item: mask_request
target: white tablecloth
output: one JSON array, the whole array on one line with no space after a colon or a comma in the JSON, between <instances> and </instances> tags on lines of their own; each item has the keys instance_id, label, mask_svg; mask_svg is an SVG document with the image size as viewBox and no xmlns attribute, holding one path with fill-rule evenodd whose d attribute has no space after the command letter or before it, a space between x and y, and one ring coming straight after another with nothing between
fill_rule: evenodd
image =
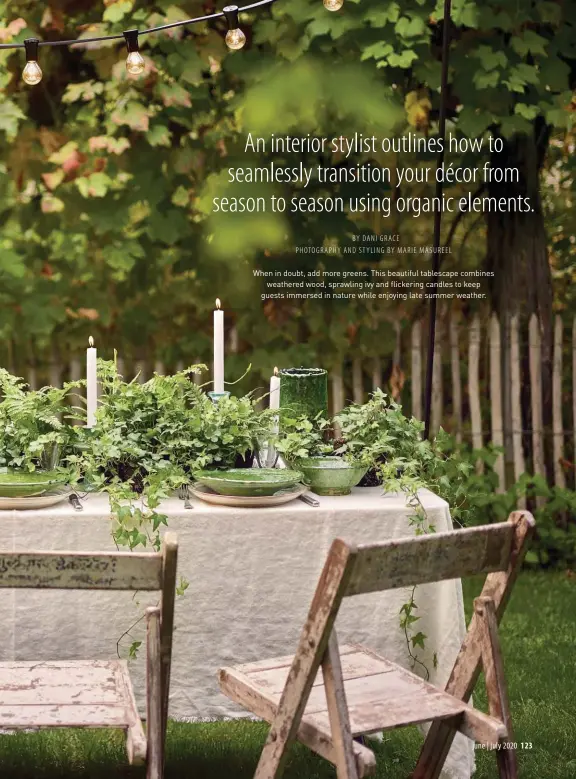
<instances>
[{"instance_id":1,"label":"white tablecloth","mask_svg":"<svg viewBox=\"0 0 576 779\"><path fill-rule=\"evenodd\" d=\"M195 719L237 717L241 711L218 691L217 668L294 652L328 548L336 536L361 544L414 535L407 519L409 512L402 496L382 495L381 489L357 489L348 497L321 497L318 509L295 501L283 507L248 511L208 506L193 499L194 510L186 510L176 497L162 507L179 539L179 572L191 585L177 603L170 716ZM138 619L150 599L148 594L9 590L0 597L1 660L80 659L115 656L117 639ZM46 510L3 512L0 548L7 550L112 550L107 497L95 494L84 501L84 511L77 514L67 502ZM418 627L426 636L426 651L419 653L435 684L445 684L465 631L462 594L459 580L421 586L417 589ZM340 642L360 642L409 668L405 639L399 627L399 610L409 595L405 589L345 599L337 624ZM459 735L450 756L446 775L454 779L469 779L473 764L471 742ZM421 497L436 531L452 529L448 504L428 491ZM144 688L143 655L131 667L140 702ZM143 638L141 623L123 640L124 654L133 639ZM439 658L436 670L433 666L433 652Z\"/></svg>"}]
</instances>

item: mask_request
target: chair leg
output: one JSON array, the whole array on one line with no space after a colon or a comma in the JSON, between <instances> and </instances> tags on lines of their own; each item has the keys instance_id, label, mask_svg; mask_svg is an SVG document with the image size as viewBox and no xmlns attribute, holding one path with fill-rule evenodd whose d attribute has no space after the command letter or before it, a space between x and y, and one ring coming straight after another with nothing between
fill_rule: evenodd
<instances>
[{"instance_id":1,"label":"chair leg","mask_svg":"<svg viewBox=\"0 0 576 779\"><path fill-rule=\"evenodd\" d=\"M254 775L254 779L279 779L282 775L284 767L286 752L289 744L286 744L286 750L274 753L274 748L276 740L276 735L273 724L272 725L262 752Z\"/></svg>"},{"instance_id":2,"label":"chair leg","mask_svg":"<svg viewBox=\"0 0 576 779\"><path fill-rule=\"evenodd\" d=\"M358 779L358 773L354 755L353 742L341 666L341 662L337 638L335 629L333 629L328 644L327 650L322 662L322 668L330 725L336 756L337 779Z\"/></svg>"},{"instance_id":3,"label":"chair leg","mask_svg":"<svg viewBox=\"0 0 576 779\"><path fill-rule=\"evenodd\" d=\"M162 735L160 730L155 729L149 733L148 738L149 752L150 756L147 762L146 779L163 779L162 742Z\"/></svg>"},{"instance_id":4,"label":"chair leg","mask_svg":"<svg viewBox=\"0 0 576 779\"><path fill-rule=\"evenodd\" d=\"M160 617L160 609L149 607L147 611L147 739L148 743L147 756L147 779L162 779L164 767L164 750L165 736L163 724L163 708L161 678L159 621Z\"/></svg>"},{"instance_id":5,"label":"chair leg","mask_svg":"<svg viewBox=\"0 0 576 779\"><path fill-rule=\"evenodd\" d=\"M420 754L415 770L412 775L412 779L438 779L448 755L460 723L460 717L452 719L435 720L431 725Z\"/></svg>"},{"instance_id":6,"label":"chair leg","mask_svg":"<svg viewBox=\"0 0 576 779\"><path fill-rule=\"evenodd\" d=\"M474 609L479 622L479 633L481 645L482 659L486 684L489 710L490 714L505 724L507 732L506 744L514 742L511 716L508 695L494 603L492 597L478 597L474 602ZM500 779L517 779L518 771L516 750L501 748L505 745L501 742L496 755L499 775Z\"/></svg>"},{"instance_id":7,"label":"chair leg","mask_svg":"<svg viewBox=\"0 0 576 779\"><path fill-rule=\"evenodd\" d=\"M501 749L497 751L497 763L499 779L518 779L518 770L516 750Z\"/></svg>"}]
</instances>

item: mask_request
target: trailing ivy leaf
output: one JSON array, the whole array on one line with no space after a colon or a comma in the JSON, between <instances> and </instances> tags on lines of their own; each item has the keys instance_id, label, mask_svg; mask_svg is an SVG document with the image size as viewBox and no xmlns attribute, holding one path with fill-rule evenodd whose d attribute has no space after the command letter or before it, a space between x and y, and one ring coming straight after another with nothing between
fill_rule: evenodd
<instances>
[{"instance_id":1,"label":"trailing ivy leaf","mask_svg":"<svg viewBox=\"0 0 576 779\"><path fill-rule=\"evenodd\" d=\"M412 636L411 637L412 648L419 647L425 650L425 641L427 636L421 632L419 632Z\"/></svg>"},{"instance_id":2,"label":"trailing ivy leaf","mask_svg":"<svg viewBox=\"0 0 576 779\"><path fill-rule=\"evenodd\" d=\"M139 650L142 645L142 641L133 641L129 648L129 658L132 659L136 659L138 655Z\"/></svg>"}]
</instances>

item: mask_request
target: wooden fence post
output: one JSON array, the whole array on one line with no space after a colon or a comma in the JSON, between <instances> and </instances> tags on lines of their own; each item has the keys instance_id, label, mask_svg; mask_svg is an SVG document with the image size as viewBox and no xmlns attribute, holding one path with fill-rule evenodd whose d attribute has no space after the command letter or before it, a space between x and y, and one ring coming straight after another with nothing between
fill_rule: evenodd
<instances>
[{"instance_id":1,"label":"wooden fence post","mask_svg":"<svg viewBox=\"0 0 576 779\"><path fill-rule=\"evenodd\" d=\"M411 378L412 400L412 415L421 421L422 417L422 323L418 320L413 323L411 335Z\"/></svg>"},{"instance_id":2,"label":"wooden fence post","mask_svg":"<svg viewBox=\"0 0 576 779\"><path fill-rule=\"evenodd\" d=\"M572 335L572 378L573 422L573 460L576 465L576 315L573 320ZM575 471L575 490L576 488L576 469Z\"/></svg>"},{"instance_id":3,"label":"wooden fence post","mask_svg":"<svg viewBox=\"0 0 576 779\"><path fill-rule=\"evenodd\" d=\"M451 366L452 386L453 410L456 432L456 442L462 443L462 390L459 341L459 318L456 312L450 317L449 331Z\"/></svg>"},{"instance_id":4,"label":"wooden fence post","mask_svg":"<svg viewBox=\"0 0 576 779\"><path fill-rule=\"evenodd\" d=\"M231 354L237 354L239 350L239 339L237 327L235 324L231 328L229 334L229 346Z\"/></svg>"},{"instance_id":5,"label":"wooden fence post","mask_svg":"<svg viewBox=\"0 0 576 779\"><path fill-rule=\"evenodd\" d=\"M31 390L38 390L38 383L36 366L35 362L30 362L28 369L27 382Z\"/></svg>"},{"instance_id":6,"label":"wooden fence post","mask_svg":"<svg viewBox=\"0 0 576 779\"><path fill-rule=\"evenodd\" d=\"M330 374L330 378L332 389L332 415L335 415L342 411L345 405L345 394L342 367L336 369ZM336 424L334 426L334 434L336 438L339 438L341 434L340 426Z\"/></svg>"},{"instance_id":7,"label":"wooden fence post","mask_svg":"<svg viewBox=\"0 0 576 779\"><path fill-rule=\"evenodd\" d=\"M479 317L476 313L472 320L469 333L469 365L468 369L469 377L469 391L472 443L474 449L481 449L483 446L482 423L480 396L480 389L479 366L480 356L481 326ZM478 461L477 470L480 474L483 470L483 463Z\"/></svg>"},{"instance_id":8,"label":"wooden fence post","mask_svg":"<svg viewBox=\"0 0 576 779\"><path fill-rule=\"evenodd\" d=\"M502 331L502 380L503 402L503 422L505 457L505 463L511 463L514 461L511 420L512 416L511 405L511 388L512 384L511 375L511 315L507 312L503 314L501 321Z\"/></svg>"},{"instance_id":9,"label":"wooden fence post","mask_svg":"<svg viewBox=\"0 0 576 779\"><path fill-rule=\"evenodd\" d=\"M146 360L142 359L135 362L135 371L138 378L138 383L143 384L146 382L148 377L147 372L147 365Z\"/></svg>"},{"instance_id":10,"label":"wooden fence post","mask_svg":"<svg viewBox=\"0 0 576 779\"><path fill-rule=\"evenodd\" d=\"M378 356L373 359L372 385L373 391L382 387L382 365L381 358Z\"/></svg>"},{"instance_id":11,"label":"wooden fence post","mask_svg":"<svg viewBox=\"0 0 576 779\"><path fill-rule=\"evenodd\" d=\"M502 448L504 443L503 417L502 410L502 390L501 369L502 365L500 321L494 312L490 321L490 390L491 412L491 429L492 445ZM504 453L500 453L497 458L494 465L494 470L498 477L497 493L505 493L506 487Z\"/></svg>"},{"instance_id":12,"label":"wooden fence post","mask_svg":"<svg viewBox=\"0 0 576 779\"><path fill-rule=\"evenodd\" d=\"M539 320L535 313L531 315L529 326L529 354L531 398L532 432L533 469L534 475L546 476L544 449L542 396L542 346ZM544 499L540 497L537 502L539 506L543 504Z\"/></svg>"},{"instance_id":13,"label":"wooden fence post","mask_svg":"<svg viewBox=\"0 0 576 779\"><path fill-rule=\"evenodd\" d=\"M364 400L363 373L362 366L362 361L360 357L355 357L352 364L353 376L352 375L353 387L353 399L355 404L362 404Z\"/></svg>"},{"instance_id":14,"label":"wooden fence post","mask_svg":"<svg viewBox=\"0 0 576 779\"><path fill-rule=\"evenodd\" d=\"M81 361L78 357L74 357L70 360L69 369L70 382L80 381L82 378L82 365ZM70 392L68 399L71 406L81 408L85 406L82 402L83 394L81 389L75 389ZM74 420L73 424L78 425L80 424L80 420Z\"/></svg>"},{"instance_id":15,"label":"wooden fence post","mask_svg":"<svg viewBox=\"0 0 576 779\"><path fill-rule=\"evenodd\" d=\"M57 348L54 344L51 350L49 368L49 385L56 388L62 388L62 366Z\"/></svg>"},{"instance_id":16,"label":"wooden fence post","mask_svg":"<svg viewBox=\"0 0 576 779\"><path fill-rule=\"evenodd\" d=\"M333 415L338 413L343 410L345 403L345 396L343 376L341 367L332 372L331 376L332 392L332 403L333 407L332 411Z\"/></svg>"},{"instance_id":17,"label":"wooden fence post","mask_svg":"<svg viewBox=\"0 0 576 779\"><path fill-rule=\"evenodd\" d=\"M153 367L154 373L155 373L161 376L164 376L166 372L165 371L165 366L163 361L161 360L156 360L154 363L154 369Z\"/></svg>"},{"instance_id":18,"label":"wooden fence post","mask_svg":"<svg viewBox=\"0 0 576 779\"><path fill-rule=\"evenodd\" d=\"M432 438L436 435L442 423L443 411L443 351L442 347L443 333L443 322L439 320L436 326L434 357L432 380L432 400L431 409L430 432Z\"/></svg>"},{"instance_id":19,"label":"wooden fence post","mask_svg":"<svg viewBox=\"0 0 576 779\"><path fill-rule=\"evenodd\" d=\"M565 489L566 483L563 467L563 430L562 407L562 367L563 325L561 317L557 315L555 319L554 336L553 375L553 453L555 486Z\"/></svg>"},{"instance_id":20,"label":"wooden fence post","mask_svg":"<svg viewBox=\"0 0 576 779\"><path fill-rule=\"evenodd\" d=\"M522 438L521 387L521 371L518 315L514 315L511 319L510 328L511 339L510 344L511 401L511 420L514 463L514 472L516 482L525 471L525 464L523 451ZM525 508L525 499L520 499L518 504L521 509Z\"/></svg>"}]
</instances>

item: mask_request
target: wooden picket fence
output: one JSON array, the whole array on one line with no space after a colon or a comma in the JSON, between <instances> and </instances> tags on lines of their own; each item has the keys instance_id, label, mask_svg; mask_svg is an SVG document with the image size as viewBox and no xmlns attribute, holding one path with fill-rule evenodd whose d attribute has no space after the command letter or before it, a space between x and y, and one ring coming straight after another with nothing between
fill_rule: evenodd
<instances>
[{"instance_id":1,"label":"wooden picket fence","mask_svg":"<svg viewBox=\"0 0 576 779\"><path fill-rule=\"evenodd\" d=\"M458 439L478 449L489 443L505 449L494 465L501 492L525 472L546 476L549 482L560 487L575 487L576 439L576 316L569 325L560 315L554 320L554 342L550 370L546 371L540 324L535 315L528 322L513 316L504 328L494 313L463 320L458 313L444 311L438 321L432 391L431 432L435 433L441 425ZM341 368L330 374L330 405L333 414L350 402L363 403L373 389L380 387L402 403L406 412L423 419L424 406L427 324L424 320L411 323L392 322L396 345L390 354L379 354L368 360L357 356L343 361ZM60 386L65 379L75 380L84 376L84 357L75 355L66 365L53 353L49 362L40 368L28 364L25 377L33 389L47 380L54 386ZM137 376L142 383L155 372L161 374L184 369L184 361L169 367L154 358L126 364L119 358L119 369L127 379ZM228 333L228 352L238 353L238 335L234 326ZM551 373L551 390L545 398L543 376ZM185 364L206 362L206 358L193 358ZM206 377L195 377L198 383L206 382Z\"/></svg>"},{"instance_id":2,"label":"wooden picket fence","mask_svg":"<svg viewBox=\"0 0 576 779\"><path fill-rule=\"evenodd\" d=\"M496 313L484 318L477 315L465 322L456 314L450 314L438 321L432 386L431 433L435 434L442 425L460 442L465 441L477 450L490 443L504 450L494 464L501 492L526 472L545 476L550 483L560 487L575 486L576 440L576 317L572 320L570 333L560 315L555 317L553 352L551 370L551 398L545 399L543 389L543 349L540 323L534 314L527 323L512 316L506 338ZM370 385L388 390L417 418L423 419L427 329L424 322L416 321L398 338L388 382L382 380L383 357L375 358L370 372L358 357L348 367L349 381L345 381L344 370L331 375L333 408L336 412L345 406L346 386L351 388L351 401L359 403L366 399L366 378L370 375ZM544 402L550 403L549 424L545 425Z\"/></svg>"}]
</instances>

